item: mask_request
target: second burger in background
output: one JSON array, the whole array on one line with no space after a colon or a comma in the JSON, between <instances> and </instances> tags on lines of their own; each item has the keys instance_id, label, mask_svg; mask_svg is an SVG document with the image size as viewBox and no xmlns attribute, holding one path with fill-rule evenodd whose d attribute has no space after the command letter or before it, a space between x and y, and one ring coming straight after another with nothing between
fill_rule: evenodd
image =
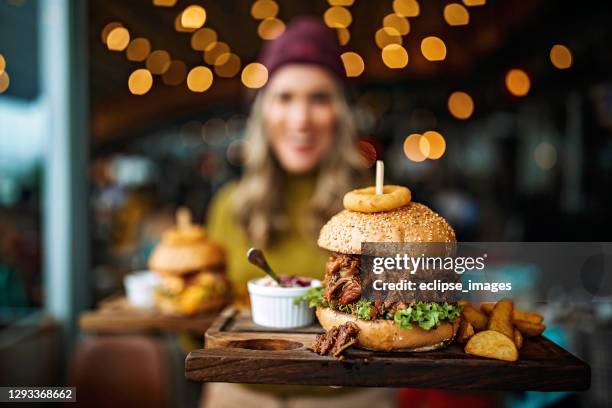
<instances>
[{"instance_id":1,"label":"second burger in background","mask_svg":"<svg viewBox=\"0 0 612 408\"><path fill-rule=\"evenodd\" d=\"M160 276L161 283L155 295L156 306L164 313L178 315L193 315L199 313L217 310L228 304L231 299L231 287L225 273L226 258L223 248L214 242L207 239L204 228L191 223L191 215L188 209L180 208L177 212L177 226L165 232L161 241L154 250L149 259L149 268Z\"/></svg>"}]
</instances>

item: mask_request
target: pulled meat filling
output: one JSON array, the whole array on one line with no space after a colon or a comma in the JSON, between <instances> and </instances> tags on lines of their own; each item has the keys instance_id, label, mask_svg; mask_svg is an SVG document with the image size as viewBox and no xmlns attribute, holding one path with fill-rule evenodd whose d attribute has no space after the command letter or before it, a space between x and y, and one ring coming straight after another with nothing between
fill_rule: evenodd
<instances>
[{"instance_id":1,"label":"pulled meat filling","mask_svg":"<svg viewBox=\"0 0 612 408\"><path fill-rule=\"evenodd\" d=\"M337 253L333 253L328 260L326 264L326 271L324 283L325 289L324 299L330 303L335 300L345 305L356 301L360 298L362 290L361 285L361 280L359 275L360 259L359 255L350 255Z\"/></svg>"},{"instance_id":2,"label":"pulled meat filling","mask_svg":"<svg viewBox=\"0 0 612 408\"><path fill-rule=\"evenodd\" d=\"M363 282L360 274L362 268L360 255L345 254L333 252L326 262L323 299L338 310L344 311L340 306L351 305L360 300L363 295L367 296L368 292L363 290L363 286L369 283ZM373 306L369 313L370 318L385 317L385 316L407 308L411 305L418 302L430 302L455 304L455 294L451 291L440 293L433 291L419 291L419 298L416 293L406 293L399 297L395 291L382 291L374 293L375 297L365 299L373 302ZM435 276L453 282L457 281L457 275L452 271L444 272L433 270L424 270L419 273L419 279L424 282L430 282Z\"/></svg>"},{"instance_id":3,"label":"pulled meat filling","mask_svg":"<svg viewBox=\"0 0 612 408\"><path fill-rule=\"evenodd\" d=\"M357 342L357 337L360 330L356 324L352 322L347 322L339 326L334 327L324 333L317 335L317 336L309 349L321 355L331 355L335 357L342 358L341 355L346 349Z\"/></svg>"},{"instance_id":4,"label":"pulled meat filling","mask_svg":"<svg viewBox=\"0 0 612 408\"><path fill-rule=\"evenodd\" d=\"M409 307L413 302L410 304L404 303L406 302L387 301L375 300L374 303L374 309L376 310L377 314L382 316L386 313L395 313L396 311L405 309Z\"/></svg>"}]
</instances>

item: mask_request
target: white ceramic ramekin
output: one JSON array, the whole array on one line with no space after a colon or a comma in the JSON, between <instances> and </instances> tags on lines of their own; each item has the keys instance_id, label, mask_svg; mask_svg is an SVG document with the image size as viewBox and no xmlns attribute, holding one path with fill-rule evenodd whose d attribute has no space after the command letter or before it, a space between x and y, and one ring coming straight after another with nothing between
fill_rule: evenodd
<instances>
[{"instance_id":1,"label":"white ceramic ramekin","mask_svg":"<svg viewBox=\"0 0 612 408\"><path fill-rule=\"evenodd\" d=\"M154 305L154 294L155 290L159 284L159 279L158 275L150 271L141 271L124 276L124 284L128 301L131 305L140 308L152 308Z\"/></svg>"},{"instance_id":2,"label":"white ceramic ramekin","mask_svg":"<svg viewBox=\"0 0 612 408\"><path fill-rule=\"evenodd\" d=\"M303 301L297 304L293 302L295 298L306 293L310 288L322 285L319 280L312 280L310 287L276 287L259 285L255 282L259 279L255 279L248 282L248 289L250 296L252 318L255 323L262 326L280 328L292 328L306 326L313 323L314 319L314 311L308 307L308 301Z\"/></svg>"}]
</instances>

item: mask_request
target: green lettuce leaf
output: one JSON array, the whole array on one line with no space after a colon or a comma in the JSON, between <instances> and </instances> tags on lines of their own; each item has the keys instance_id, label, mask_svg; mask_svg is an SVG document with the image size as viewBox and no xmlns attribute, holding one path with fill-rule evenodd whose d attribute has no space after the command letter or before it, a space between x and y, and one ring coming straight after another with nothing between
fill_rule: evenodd
<instances>
[{"instance_id":1,"label":"green lettuce leaf","mask_svg":"<svg viewBox=\"0 0 612 408\"><path fill-rule=\"evenodd\" d=\"M374 308L374 303L366 300L360 299L355 305L355 315L361 319L366 320L372 320L372 312Z\"/></svg>"},{"instance_id":2,"label":"green lettuce leaf","mask_svg":"<svg viewBox=\"0 0 612 408\"><path fill-rule=\"evenodd\" d=\"M394 322L403 328L410 328L414 323L423 329L428 330L436 327L444 320L452 321L461 314L461 307L446 303L416 303L405 309L396 311L393 317Z\"/></svg>"},{"instance_id":3,"label":"green lettuce leaf","mask_svg":"<svg viewBox=\"0 0 612 408\"><path fill-rule=\"evenodd\" d=\"M323 297L324 289L321 285L317 287L313 287L308 290L305 294L294 298L293 303L298 304L303 301L307 301L310 308L314 308L320 306L325 306L326 303Z\"/></svg>"},{"instance_id":4,"label":"green lettuce leaf","mask_svg":"<svg viewBox=\"0 0 612 408\"><path fill-rule=\"evenodd\" d=\"M437 327L443 320L452 321L460 315L461 311L460 306L446 303L428 303L420 302L411 305L405 309L399 310L394 313L388 311L384 312L383 319L392 320L402 328L410 328L415 324L423 329L428 330ZM293 303L296 304L306 300L311 308L320 307L328 307L343 313L353 314L363 320L373 320L374 303L363 299L353 303L345 305L335 302L329 303L324 300L324 288L321 286L310 288L304 295L294 298Z\"/></svg>"}]
</instances>

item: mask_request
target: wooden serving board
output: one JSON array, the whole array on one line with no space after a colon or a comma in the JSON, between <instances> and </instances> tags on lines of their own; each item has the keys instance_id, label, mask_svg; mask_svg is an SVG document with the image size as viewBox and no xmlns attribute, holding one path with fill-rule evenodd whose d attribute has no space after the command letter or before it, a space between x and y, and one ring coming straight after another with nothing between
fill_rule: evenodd
<instances>
[{"instance_id":1,"label":"wooden serving board","mask_svg":"<svg viewBox=\"0 0 612 408\"><path fill-rule=\"evenodd\" d=\"M261 327L253 323L248 311L231 308L226 308L205 334L205 349L191 351L186 360L185 377L192 381L278 384L430 388L461 390L534 390L544 391L583 390L588 389L590 384L590 367L584 362L544 337L525 339L518 362L507 362L466 355L460 344L454 344L442 350L418 353L391 353L367 351L352 347L346 351L344 360L316 354L307 349L317 333L324 331L317 325L289 330L278 330Z\"/></svg>"},{"instance_id":2,"label":"wooden serving board","mask_svg":"<svg viewBox=\"0 0 612 408\"><path fill-rule=\"evenodd\" d=\"M207 329L215 319L219 313L217 312L202 315L190 316L173 316L165 315L154 309L142 309L131 306L124 296L118 296L100 302L96 310L81 313L79 317L79 325L82 331L113 334L147 332L190 332L202 337Z\"/></svg>"}]
</instances>

